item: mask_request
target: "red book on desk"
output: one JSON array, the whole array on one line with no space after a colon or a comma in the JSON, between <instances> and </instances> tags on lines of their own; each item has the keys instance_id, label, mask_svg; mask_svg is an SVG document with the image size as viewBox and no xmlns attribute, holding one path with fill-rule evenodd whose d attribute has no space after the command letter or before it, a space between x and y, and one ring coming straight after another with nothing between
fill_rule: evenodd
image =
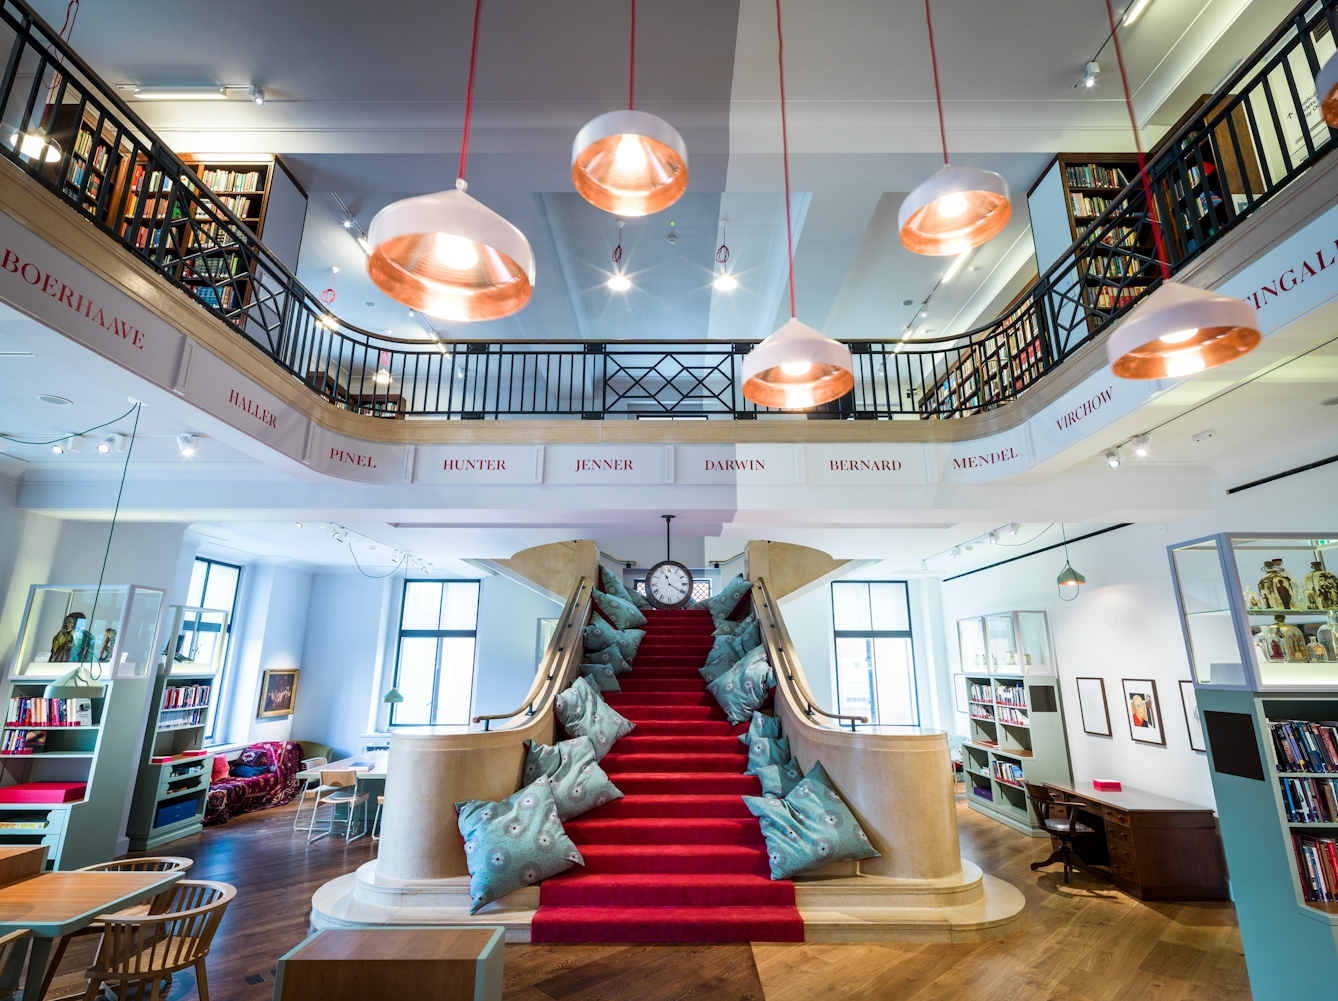
<instances>
[{"instance_id":1,"label":"red book on desk","mask_svg":"<svg viewBox=\"0 0 1338 1001\"><path fill-rule=\"evenodd\" d=\"M1117 780L1101 779L1093 779L1093 786L1095 791L1118 792L1122 791L1122 787L1121 782Z\"/></svg>"},{"instance_id":2,"label":"red book on desk","mask_svg":"<svg viewBox=\"0 0 1338 1001\"><path fill-rule=\"evenodd\" d=\"M63 803L83 800L86 792L86 782L30 782L0 788L0 803Z\"/></svg>"}]
</instances>

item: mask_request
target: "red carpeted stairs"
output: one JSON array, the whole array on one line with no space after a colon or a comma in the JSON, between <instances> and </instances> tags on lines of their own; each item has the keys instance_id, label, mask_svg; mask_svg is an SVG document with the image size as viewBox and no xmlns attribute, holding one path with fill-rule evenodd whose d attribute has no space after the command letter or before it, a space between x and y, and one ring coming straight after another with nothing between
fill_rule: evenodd
<instances>
[{"instance_id":1,"label":"red carpeted stairs","mask_svg":"<svg viewBox=\"0 0 1338 1001\"><path fill-rule=\"evenodd\" d=\"M708 611L646 611L648 624L631 673L620 676L621 692L604 695L609 704L637 725L633 732L616 743L601 765L626 797L565 823L566 832L581 850L586 863L541 883L541 904L531 923L532 942L705 942L804 941L804 930L791 881L771 881L761 829L739 796L761 794L757 778L744 774L748 749L736 736L747 728L730 725L698 672L714 642Z\"/></svg>"}]
</instances>

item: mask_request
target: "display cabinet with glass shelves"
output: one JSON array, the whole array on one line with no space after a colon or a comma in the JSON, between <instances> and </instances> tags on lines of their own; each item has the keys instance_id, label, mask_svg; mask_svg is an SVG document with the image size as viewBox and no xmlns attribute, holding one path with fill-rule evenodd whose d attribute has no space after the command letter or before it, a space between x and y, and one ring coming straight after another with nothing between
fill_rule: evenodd
<instances>
[{"instance_id":1,"label":"display cabinet with glass shelves","mask_svg":"<svg viewBox=\"0 0 1338 1001\"><path fill-rule=\"evenodd\" d=\"M969 807L1035 837L1047 836L1037 824L1026 797L1025 784L1070 780L1071 772L1060 697L1046 615L1039 611L1017 611L958 620L959 655L969 720L962 758Z\"/></svg>"},{"instance_id":2,"label":"display cabinet with glass shelves","mask_svg":"<svg viewBox=\"0 0 1338 1001\"><path fill-rule=\"evenodd\" d=\"M0 845L46 845L48 867L67 870L113 858L124 850L122 822L150 684L149 669L156 645L165 592L148 586L104 585L35 585L30 590L14 655L4 682L5 720L0 755Z\"/></svg>"},{"instance_id":3,"label":"display cabinet with glass shelves","mask_svg":"<svg viewBox=\"0 0 1338 1001\"><path fill-rule=\"evenodd\" d=\"M213 757L204 751L204 741L215 705L226 647L229 619L227 611L172 605L167 644L155 682L127 829L132 850L149 850L199 831L203 824Z\"/></svg>"}]
</instances>

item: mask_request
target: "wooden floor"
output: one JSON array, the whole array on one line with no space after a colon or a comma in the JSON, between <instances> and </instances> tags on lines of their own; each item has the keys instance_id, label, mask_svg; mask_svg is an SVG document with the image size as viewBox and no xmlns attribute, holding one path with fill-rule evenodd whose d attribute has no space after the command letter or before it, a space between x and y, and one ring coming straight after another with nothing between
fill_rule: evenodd
<instances>
[{"instance_id":1,"label":"wooden floor","mask_svg":"<svg viewBox=\"0 0 1338 1001\"><path fill-rule=\"evenodd\" d=\"M1058 873L1031 873L1029 863L1044 856L1045 846L958 804L963 853L989 873L1012 882L1027 896L1027 925L1020 931L994 942L966 945L938 944L692 946L506 946L504 1001L830 1001L850 999L929 1001L1241 1001L1250 997L1234 912L1229 904L1143 904L1102 884L1078 877L1066 887ZM195 857L194 877L227 880L240 892L227 914L208 963L211 1001L266 1001L271 997L275 960L305 937L310 896L323 882L372 858L375 846L366 838L349 845L330 838L309 846L291 831L292 807L250 815L163 848L162 852ZM81 990L80 961L87 953L72 948L50 995L54 998ZM195 1001L194 978L183 974L172 987L169 1001Z\"/></svg>"}]
</instances>

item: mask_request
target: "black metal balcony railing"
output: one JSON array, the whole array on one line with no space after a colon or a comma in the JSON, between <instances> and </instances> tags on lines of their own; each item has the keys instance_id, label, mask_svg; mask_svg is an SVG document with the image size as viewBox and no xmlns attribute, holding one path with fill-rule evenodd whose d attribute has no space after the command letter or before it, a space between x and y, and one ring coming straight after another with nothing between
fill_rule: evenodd
<instances>
[{"instance_id":1,"label":"black metal balcony railing","mask_svg":"<svg viewBox=\"0 0 1338 1001\"><path fill-rule=\"evenodd\" d=\"M641 414L746 418L804 416L759 409L741 397L740 362L754 342L690 341L647 342L413 341L382 336L339 321L68 46L20 0L0 0L0 42L10 49L0 84L0 153L332 404L379 417L418 415L465 419L546 417L603 419ZM1337 0L1306 0L1235 71L1197 116L1160 144L1149 165L1156 210L1152 214L1136 177L1004 317L959 336L929 340L878 339L851 341L856 380L853 392L811 416L881 419L947 418L989 410L1015 399L1160 282L1152 225L1160 225L1172 273L1192 260L1334 147L1334 136L1319 118L1313 95L1317 40L1335 36Z\"/></svg>"}]
</instances>

